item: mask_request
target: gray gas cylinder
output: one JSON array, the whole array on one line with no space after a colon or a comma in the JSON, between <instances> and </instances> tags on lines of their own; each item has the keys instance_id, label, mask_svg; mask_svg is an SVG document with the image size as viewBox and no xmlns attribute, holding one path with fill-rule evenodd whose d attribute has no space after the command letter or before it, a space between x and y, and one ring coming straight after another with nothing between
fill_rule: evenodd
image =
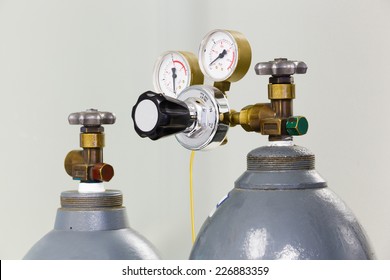
<instances>
[{"instance_id":1,"label":"gray gas cylinder","mask_svg":"<svg viewBox=\"0 0 390 280\"><path fill-rule=\"evenodd\" d=\"M298 146L289 145L283 146L275 145L258 148L250 152L247 157L247 170L235 183L235 187L218 207L215 212L208 217L201 229L191 252L190 259L338 259L373 259L374 255L363 229L353 214L347 207L327 186L325 181L314 168L315 160L314 155L306 149Z\"/></svg>"},{"instance_id":2,"label":"gray gas cylinder","mask_svg":"<svg viewBox=\"0 0 390 280\"><path fill-rule=\"evenodd\" d=\"M159 259L158 255L152 245L144 238L130 227L126 213L126 209L122 205L123 197L120 191L114 190L108 190L98 193L80 193L77 191L66 191L61 194L61 208L58 209L54 227L54 229L47 234L34 245L23 259L86 259L113 260L126 259L130 260L143 259Z\"/></svg>"}]
</instances>

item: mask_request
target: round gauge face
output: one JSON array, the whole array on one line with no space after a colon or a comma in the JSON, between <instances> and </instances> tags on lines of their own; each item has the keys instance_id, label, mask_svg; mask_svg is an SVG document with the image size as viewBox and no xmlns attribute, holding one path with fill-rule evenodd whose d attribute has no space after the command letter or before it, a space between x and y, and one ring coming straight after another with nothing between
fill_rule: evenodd
<instances>
[{"instance_id":1,"label":"round gauge face","mask_svg":"<svg viewBox=\"0 0 390 280\"><path fill-rule=\"evenodd\" d=\"M210 33L205 37L200 46L199 53L200 66L203 73L208 76L215 81L224 81L229 79L229 78L234 72L237 66L238 47L236 41L233 37L228 31L220 30L215 30Z\"/></svg>"},{"instance_id":2,"label":"round gauge face","mask_svg":"<svg viewBox=\"0 0 390 280\"><path fill-rule=\"evenodd\" d=\"M184 89L190 85L191 79L191 71L190 64L186 58L179 52L171 51L163 54L158 60L155 66L154 73L154 82L155 90L168 96L176 98L179 93Z\"/></svg>"}]
</instances>

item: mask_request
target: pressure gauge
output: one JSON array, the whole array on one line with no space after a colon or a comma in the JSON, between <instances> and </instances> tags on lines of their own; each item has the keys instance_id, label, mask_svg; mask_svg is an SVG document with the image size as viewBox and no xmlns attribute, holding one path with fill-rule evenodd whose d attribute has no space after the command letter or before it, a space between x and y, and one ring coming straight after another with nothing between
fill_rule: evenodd
<instances>
[{"instance_id":1,"label":"pressure gauge","mask_svg":"<svg viewBox=\"0 0 390 280\"><path fill-rule=\"evenodd\" d=\"M175 135L180 144L184 147L191 150L201 150L213 148L220 145L225 139L228 131L229 125L221 122L220 120L223 115L229 112L228 102L225 96L221 91L214 87L204 85L202 86L192 86L186 89L179 95L177 99L183 101L188 106L190 113L196 120L186 130Z\"/></svg>"},{"instance_id":2,"label":"pressure gauge","mask_svg":"<svg viewBox=\"0 0 390 280\"><path fill-rule=\"evenodd\" d=\"M161 55L156 62L154 70L154 84L155 90L168 96L175 97L187 87L191 85L203 83L203 75L199 67L197 59L195 55L189 52L179 51L169 51Z\"/></svg>"},{"instance_id":3,"label":"pressure gauge","mask_svg":"<svg viewBox=\"0 0 390 280\"><path fill-rule=\"evenodd\" d=\"M202 73L217 82L226 81L234 82L240 80L248 71L251 61L251 50L250 45L246 38L240 33L236 31L221 30L217 29L212 31L206 35L201 43L199 50L199 62Z\"/></svg>"}]
</instances>

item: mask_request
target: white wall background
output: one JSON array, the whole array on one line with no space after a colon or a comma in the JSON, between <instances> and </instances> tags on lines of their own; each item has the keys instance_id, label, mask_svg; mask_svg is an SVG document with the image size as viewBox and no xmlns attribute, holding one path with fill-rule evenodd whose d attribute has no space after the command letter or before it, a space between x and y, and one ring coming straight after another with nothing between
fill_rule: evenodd
<instances>
[{"instance_id":1,"label":"white wall background","mask_svg":"<svg viewBox=\"0 0 390 280\"><path fill-rule=\"evenodd\" d=\"M173 137L156 142L139 138L133 130L130 112L139 95L152 87L152 69L156 58L165 50L185 50L196 52L203 36L212 29L221 28L237 30L245 34L252 46L253 56L251 69L244 79L232 85L229 97L233 108L239 109L248 104L267 101L266 86L268 78L256 76L252 69L255 63L281 56L305 61L310 67L306 75L296 77L297 91L295 113L305 115L310 121L309 135L295 140L297 144L306 146L317 155L317 170L327 179L330 187L349 205L365 228L379 259L390 259L390 188L388 179L390 164L388 106L390 99L388 84L390 73L390 2L385 0L331 1L191 0L144 0L140 1L88 0L0 0L0 101L1 107L0 147L1 151L0 172L0 259L20 259L34 243L53 227L61 191L78 187L64 171L63 160L67 152L78 147L78 127L67 125L68 113L93 108L116 112L117 124L106 128L105 160L116 168L116 176L106 186L123 190L131 225L155 244L165 259L183 259L188 257L191 246L188 194L188 164L190 152L181 147ZM229 144L213 151L196 154L194 175L197 231L218 200L232 188L234 180L245 170L247 151L267 143L266 137L235 128L230 131Z\"/></svg>"}]
</instances>

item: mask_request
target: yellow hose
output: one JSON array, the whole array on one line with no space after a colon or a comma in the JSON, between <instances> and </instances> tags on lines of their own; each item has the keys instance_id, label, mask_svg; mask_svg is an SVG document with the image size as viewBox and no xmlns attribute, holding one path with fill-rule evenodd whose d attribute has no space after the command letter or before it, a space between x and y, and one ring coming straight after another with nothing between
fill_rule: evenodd
<instances>
[{"instance_id":1,"label":"yellow hose","mask_svg":"<svg viewBox=\"0 0 390 280\"><path fill-rule=\"evenodd\" d=\"M193 163L195 154L195 150L191 152L190 161L190 207L191 223L192 241L192 243L194 243L196 238L195 230L194 211L194 207L193 188Z\"/></svg>"}]
</instances>

